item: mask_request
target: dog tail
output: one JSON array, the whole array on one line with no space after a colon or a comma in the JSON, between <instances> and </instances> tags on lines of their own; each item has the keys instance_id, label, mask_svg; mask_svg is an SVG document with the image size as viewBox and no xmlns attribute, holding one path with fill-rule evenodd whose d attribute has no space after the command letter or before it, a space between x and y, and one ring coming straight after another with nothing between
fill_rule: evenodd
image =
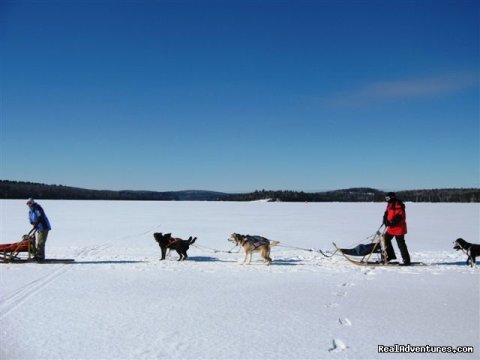
<instances>
[{"instance_id":1,"label":"dog tail","mask_svg":"<svg viewBox=\"0 0 480 360\"><path fill-rule=\"evenodd\" d=\"M190 237L189 241L189 245L193 244L196 240L198 238L196 237L194 238Z\"/></svg>"},{"instance_id":2,"label":"dog tail","mask_svg":"<svg viewBox=\"0 0 480 360\"><path fill-rule=\"evenodd\" d=\"M278 245L281 243L278 241L270 241L270 247L273 247Z\"/></svg>"}]
</instances>

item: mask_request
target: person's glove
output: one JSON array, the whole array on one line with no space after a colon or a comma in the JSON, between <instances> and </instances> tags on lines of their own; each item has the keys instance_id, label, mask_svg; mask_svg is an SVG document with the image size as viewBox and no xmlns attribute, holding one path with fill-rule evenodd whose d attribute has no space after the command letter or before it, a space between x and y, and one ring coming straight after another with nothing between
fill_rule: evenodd
<instances>
[{"instance_id":1,"label":"person's glove","mask_svg":"<svg viewBox=\"0 0 480 360\"><path fill-rule=\"evenodd\" d=\"M394 226L400 223L400 222L402 218L402 216L398 214L390 221L386 221L389 223L386 225L390 226Z\"/></svg>"}]
</instances>

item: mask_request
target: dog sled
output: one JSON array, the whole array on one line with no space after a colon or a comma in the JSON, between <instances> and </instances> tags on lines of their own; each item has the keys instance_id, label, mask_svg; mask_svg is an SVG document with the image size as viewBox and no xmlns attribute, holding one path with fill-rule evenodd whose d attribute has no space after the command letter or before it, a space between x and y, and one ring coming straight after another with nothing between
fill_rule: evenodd
<instances>
[{"instance_id":1,"label":"dog sled","mask_svg":"<svg viewBox=\"0 0 480 360\"><path fill-rule=\"evenodd\" d=\"M387 261L385 241L384 238L385 229L381 231L383 224L374 234L352 248L340 248L335 242L333 244L337 252L350 262L356 265L363 266L390 265ZM362 243L367 240L371 240L367 243Z\"/></svg>"},{"instance_id":2,"label":"dog sled","mask_svg":"<svg viewBox=\"0 0 480 360\"><path fill-rule=\"evenodd\" d=\"M333 244L336 250L334 254L338 252L341 255L347 260L352 263L359 266L402 266L403 264L396 262L387 262L386 248L384 236L386 229L380 231L383 226L382 224L375 234L369 237L353 248L341 248L334 243ZM409 266L426 266L426 264L422 262L411 262ZM371 242L364 244L368 239Z\"/></svg>"},{"instance_id":3,"label":"dog sled","mask_svg":"<svg viewBox=\"0 0 480 360\"><path fill-rule=\"evenodd\" d=\"M0 263L15 263L38 262L51 264L58 263L60 264L65 263L71 263L75 261L75 259L52 258L39 261L35 260L35 237L36 229L32 229L28 234L22 236L22 240L16 243L0 244Z\"/></svg>"},{"instance_id":4,"label":"dog sled","mask_svg":"<svg viewBox=\"0 0 480 360\"><path fill-rule=\"evenodd\" d=\"M30 261L34 257L35 239L35 229L33 229L27 234L22 236L22 240L16 243L4 244L0 244L0 262L4 263L13 262L26 261Z\"/></svg>"}]
</instances>

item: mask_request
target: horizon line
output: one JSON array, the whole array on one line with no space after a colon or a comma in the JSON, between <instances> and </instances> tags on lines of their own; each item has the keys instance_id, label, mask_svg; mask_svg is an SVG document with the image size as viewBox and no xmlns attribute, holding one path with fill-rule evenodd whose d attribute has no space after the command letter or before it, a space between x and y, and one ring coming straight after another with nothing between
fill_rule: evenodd
<instances>
[{"instance_id":1,"label":"horizon line","mask_svg":"<svg viewBox=\"0 0 480 360\"><path fill-rule=\"evenodd\" d=\"M205 192L218 193L230 195L237 194L244 194L253 193L258 191L273 192L290 191L294 192L315 193L329 192L356 189L370 189L382 192L394 191L395 192L414 191L458 189L469 189L480 190L480 187L470 187L466 186L460 187L449 187L427 188L417 188L403 189L395 188L387 190L370 186L355 186L344 188L338 188L327 190L303 190L281 189L258 189L247 191L220 191L216 190L194 189L172 190L149 190L143 189L139 190L125 189L118 190L104 189L98 189L76 186L60 184L51 184L20 180L16 180L0 179L0 182L10 182L27 183L48 186L61 186L85 190L96 191L127 192L125 191L136 192L150 192L163 193L186 192Z\"/></svg>"}]
</instances>

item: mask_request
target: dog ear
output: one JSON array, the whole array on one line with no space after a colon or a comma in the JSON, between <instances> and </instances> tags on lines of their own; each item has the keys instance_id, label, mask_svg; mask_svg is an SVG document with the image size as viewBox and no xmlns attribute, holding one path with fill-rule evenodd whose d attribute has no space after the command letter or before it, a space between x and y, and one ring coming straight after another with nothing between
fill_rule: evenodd
<instances>
[{"instance_id":1,"label":"dog ear","mask_svg":"<svg viewBox=\"0 0 480 360\"><path fill-rule=\"evenodd\" d=\"M171 237L171 233L167 233L169 234L165 234L164 237Z\"/></svg>"}]
</instances>

